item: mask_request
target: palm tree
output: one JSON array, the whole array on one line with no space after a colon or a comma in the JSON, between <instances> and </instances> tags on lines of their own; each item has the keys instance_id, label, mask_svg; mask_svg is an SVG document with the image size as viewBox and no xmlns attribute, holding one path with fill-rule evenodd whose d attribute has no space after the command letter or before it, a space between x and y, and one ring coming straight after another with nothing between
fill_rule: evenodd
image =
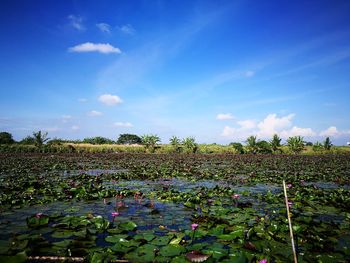
<instances>
[{"instance_id":1,"label":"palm tree","mask_svg":"<svg viewBox=\"0 0 350 263\"><path fill-rule=\"evenodd\" d=\"M304 149L304 145L305 143L303 137L299 136L295 136L293 137L289 137L287 140L287 144L290 150L295 154L302 152Z\"/></svg>"},{"instance_id":2,"label":"palm tree","mask_svg":"<svg viewBox=\"0 0 350 263\"><path fill-rule=\"evenodd\" d=\"M195 153L198 149L198 146L196 142L195 143L195 138L193 137L187 137L182 140L183 146L184 144L185 148L187 148L189 152Z\"/></svg>"},{"instance_id":3,"label":"palm tree","mask_svg":"<svg viewBox=\"0 0 350 263\"><path fill-rule=\"evenodd\" d=\"M47 138L48 133L46 132L42 133L40 129L38 132L33 132L33 137L35 145L39 148L41 148L45 142L49 140L49 138Z\"/></svg>"},{"instance_id":4,"label":"palm tree","mask_svg":"<svg viewBox=\"0 0 350 263\"><path fill-rule=\"evenodd\" d=\"M321 143L317 141L317 142L313 144L312 148L314 152L321 152L324 147Z\"/></svg>"},{"instance_id":5,"label":"palm tree","mask_svg":"<svg viewBox=\"0 0 350 263\"><path fill-rule=\"evenodd\" d=\"M281 141L282 139L276 134L274 134L271 141L270 142L271 147L273 151L274 152L281 151L280 147L283 145L281 145Z\"/></svg>"},{"instance_id":6,"label":"palm tree","mask_svg":"<svg viewBox=\"0 0 350 263\"><path fill-rule=\"evenodd\" d=\"M157 145L161 140L160 139L157 135L143 135L141 138L143 144L145 145L146 149L153 153L154 152Z\"/></svg>"},{"instance_id":7,"label":"palm tree","mask_svg":"<svg viewBox=\"0 0 350 263\"><path fill-rule=\"evenodd\" d=\"M174 147L175 152L180 152L181 148L181 143L179 138L175 136L173 136L169 139L171 146L172 144L173 149Z\"/></svg>"},{"instance_id":8,"label":"palm tree","mask_svg":"<svg viewBox=\"0 0 350 263\"><path fill-rule=\"evenodd\" d=\"M257 141L257 137L255 136L249 136L246 141L247 147L249 153L253 153L253 154L257 153L258 148Z\"/></svg>"}]
</instances>

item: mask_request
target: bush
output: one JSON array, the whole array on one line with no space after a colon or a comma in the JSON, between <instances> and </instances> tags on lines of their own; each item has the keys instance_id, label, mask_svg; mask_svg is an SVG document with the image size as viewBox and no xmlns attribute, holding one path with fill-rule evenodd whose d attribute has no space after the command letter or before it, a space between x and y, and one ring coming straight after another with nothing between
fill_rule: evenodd
<instances>
[{"instance_id":1,"label":"bush","mask_svg":"<svg viewBox=\"0 0 350 263\"><path fill-rule=\"evenodd\" d=\"M140 144L142 143L142 139L138 136L134 134L120 134L116 142L118 144Z\"/></svg>"},{"instance_id":2,"label":"bush","mask_svg":"<svg viewBox=\"0 0 350 263\"><path fill-rule=\"evenodd\" d=\"M87 143L95 145L108 144L112 144L116 143L112 140L104 137L98 136L96 137L88 138L84 138L83 141L83 143Z\"/></svg>"},{"instance_id":3,"label":"bush","mask_svg":"<svg viewBox=\"0 0 350 263\"><path fill-rule=\"evenodd\" d=\"M14 140L11 133L5 132L0 132L0 144L12 144L16 142Z\"/></svg>"}]
</instances>

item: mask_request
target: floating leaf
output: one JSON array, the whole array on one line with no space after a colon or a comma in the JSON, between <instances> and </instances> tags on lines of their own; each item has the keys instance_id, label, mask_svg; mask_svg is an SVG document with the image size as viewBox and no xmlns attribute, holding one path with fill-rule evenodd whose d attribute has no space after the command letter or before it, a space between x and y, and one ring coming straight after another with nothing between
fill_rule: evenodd
<instances>
[{"instance_id":1,"label":"floating leaf","mask_svg":"<svg viewBox=\"0 0 350 263\"><path fill-rule=\"evenodd\" d=\"M183 246L179 245L174 245L170 244L161 248L159 254L166 257L171 257L176 256L184 252L185 250Z\"/></svg>"},{"instance_id":2,"label":"floating leaf","mask_svg":"<svg viewBox=\"0 0 350 263\"><path fill-rule=\"evenodd\" d=\"M134 222L130 221L122 223L121 222L118 226L118 228L119 228L123 230L130 231L134 230L137 226Z\"/></svg>"}]
</instances>

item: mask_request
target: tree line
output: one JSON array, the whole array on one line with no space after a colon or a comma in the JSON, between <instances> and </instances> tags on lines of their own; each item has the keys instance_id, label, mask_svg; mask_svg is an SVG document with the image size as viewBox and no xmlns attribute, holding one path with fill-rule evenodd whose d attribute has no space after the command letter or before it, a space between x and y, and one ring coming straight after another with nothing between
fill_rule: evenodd
<instances>
[{"instance_id":1,"label":"tree line","mask_svg":"<svg viewBox=\"0 0 350 263\"><path fill-rule=\"evenodd\" d=\"M0 144L15 144L34 145L39 148L43 147L45 145L59 145L65 143L76 143L74 144L84 143L96 145L111 144L131 145L135 144L140 145L144 145L148 152L155 152L160 146L161 140L159 136L152 134L148 134L140 136L133 134L120 134L116 141L100 136L85 138L82 140L67 140L56 138L50 139L47 132L37 131L17 142L13 138L12 134L7 132L0 132ZM301 152L305 149L305 146L312 146L313 152L328 151L334 146L328 136L323 142L319 142L313 143L304 141L304 138L300 136L296 136L290 137L286 140L286 144L282 144L282 139L276 134L274 134L270 141L260 140L255 136L249 136L245 141L245 145L239 142L233 142L229 144L238 153L242 154L246 153L253 154L260 154L283 153L282 148L284 145L288 148L290 152L297 154ZM185 152L196 153L198 149L198 143L196 142L194 137L187 137L182 139L173 135L169 140L169 145L172 147L173 151L178 153Z\"/></svg>"}]
</instances>

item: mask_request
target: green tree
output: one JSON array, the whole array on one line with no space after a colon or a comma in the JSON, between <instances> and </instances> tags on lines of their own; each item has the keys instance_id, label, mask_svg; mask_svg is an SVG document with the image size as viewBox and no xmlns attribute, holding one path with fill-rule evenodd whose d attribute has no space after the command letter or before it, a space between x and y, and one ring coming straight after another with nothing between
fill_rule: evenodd
<instances>
[{"instance_id":1,"label":"green tree","mask_svg":"<svg viewBox=\"0 0 350 263\"><path fill-rule=\"evenodd\" d=\"M256 153L258 152L257 137L255 136L249 136L246 141L247 147L248 154L249 153L257 154Z\"/></svg>"},{"instance_id":2,"label":"green tree","mask_svg":"<svg viewBox=\"0 0 350 263\"><path fill-rule=\"evenodd\" d=\"M96 145L107 144L114 144L114 141L110 139L104 137L98 136L90 138L85 138L83 139L83 143L88 143Z\"/></svg>"},{"instance_id":3,"label":"green tree","mask_svg":"<svg viewBox=\"0 0 350 263\"><path fill-rule=\"evenodd\" d=\"M24 138L20 141L19 142L20 144L29 145L33 145L35 144L35 140L34 137L30 136L28 136Z\"/></svg>"},{"instance_id":4,"label":"green tree","mask_svg":"<svg viewBox=\"0 0 350 263\"><path fill-rule=\"evenodd\" d=\"M270 145L273 152L281 152L281 145L282 147L281 143L282 139L276 134L274 134L270 142Z\"/></svg>"},{"instance_id":5,"label":"green tree","mask_svg":"<svg viewBox=\"0 0 350 263\"><path fill-rule=\"evenodd\" d=\"M169 140L169 141L173 148L175 152L180 152L181 150L181 142L179 138L175 136L172 136Z\"/></svg>"},{"instance_id":6,"label":"green tree","mask_svg":"<svg viewBox=\"0 0 350 263\"><path fill-rule=\"evenodd\" d=\"M287 140L287 145L291 152L294 152L292 153L297 154L303 151L304 149L305 143L303 137L299 136L295 136L293 137L289 137Z\"/></svg>"},{"instance_id":7,"label":"green tree","mask_svg":"<svg viewBox=\"0 0 350 263\"><path fill-rule=\"evenodd\" d=\"M323 149L323 145L319 142L317 140L317 142L313 144L312 149L314 152L321 152Z\"/></svg>"},{"instance_id":8,"label":"green tree","mask_svg":"<svg viewBox=\"0 0 350 263\"><path fill-rule=\"evenodd\" d=\"M328 151L329 151L333 145L329 137L327 137L323 143L323 148Z\"/></svg>"},{"instance_id":9,"label":"green tree","mask_svg":"<svg viewBox=\"0 0 350 263\"><path fill-rule=\"evenodd\" d=\"M244 154L244 149L242 144L238 142L233 142L229 144L229 145L233 147L236 152L240 154Z\"/></svg>"},{"instance_id":10,"label":"green tree","mask_svg":"<svg viewBox=\"0 0 350 263\"><path fill-rule=\"evenodd\" d=\"M5 132L0 132L0 144L13 144L15 142L13 138L11 133Z\"/></svg>"},{"instance_id":11,"label":"green tree","mask_svg":"<svg viewBox=\"0 0 350 263\"><path fill-rule=\"evenodd\" d=\"M272 153L272 149L270 143L264 140L263 140L256 142L257 148L257 152L260 153L264 154L268 154Z\"/></svg>"},{"instance_id":12,"label":"green tree","mask_svg":"<svg viewBox=\"0 0 350 263\"><path fill-rule=\"evenodd\" d=\"M142 143L142 139L138 136L134 134L120 134L117 140L117 144L140 144Z\"/></svg>"},{"instance_id":13,"label":"green tree","mask_svg":"<svg viewBox=\"0 0 350 263\"><path fill-rule=\"evenodd\" d=\"M193 137L187 137L182 140L182 143L187 150L187 151L192 153L196 153L198 149L198 146L196 142L195 143L195 138Z\"/></svg>"},{"instance_id":14,"label":"green tree","mask_svg":"<svg viewBox=\"0 0 350 263\"><path fill-rule=\"evenodd\" d=\"M45 142L49 140L48 136L47 138L48 133L46 132L43 133L40 131L36 132L33 132L34 144L39 148L41 148L43 146Z\"/></svg>"},{"instance_id":15,"label":"green tree","mask_svg":"<svg viewBox=\"0 0 350 263\"><path fill-rule=\"evenodd\" d=\"M157 145L161 140L160 139L157 135L143 135L142 137L141 135L142 143L148 151L153 152L151 153L155 152Z\"/></svg>"}]
</instances>

